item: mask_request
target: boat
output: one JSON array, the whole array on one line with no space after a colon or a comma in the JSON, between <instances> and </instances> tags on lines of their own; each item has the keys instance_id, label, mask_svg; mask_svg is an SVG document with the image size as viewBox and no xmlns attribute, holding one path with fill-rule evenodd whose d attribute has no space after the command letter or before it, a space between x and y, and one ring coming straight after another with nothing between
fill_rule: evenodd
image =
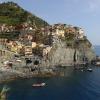
<instances>
[{"instance_id":1,"label":"boat","mask_svg":"<svg viewBox=\"0 0 100 100\"><path fill-rule=\"evenodd\" d=\"M34 87L42 87L46 85L46 83L37 83L32 85Z\"/></svg>"},{"instance_id":2,"label":"boat","mask_svg":"<svg viewBox=\"0 0 100 100\"><path fill-rule=\"evenodd\" d=\"M95 61L94 59L94 65L99 66L100 66L100 56L98 56L97 56Z\"/></svg>"},{"instance_id":3,"label":"boat","mask_svg":"<svg viewBox=\"0 0 100 100\"><path fill-rule=\"evenodd\" d=\"M83 70L82 68L81 72L85 71Z\"/></svg>"},{"instance_id":4,"label":"boat","mask_svg":"<svg viewBox=\"0 0 100 100\"><path fill-rule=\"evenodd\" d=\"M90 68L88 68L87 71L91 72L94 71Z\"/></svg>"},{"instance_id":5,"label":"boat","mask_svg":"<svg viewBox=\"0 0 100 100\"><path fill-rule=\"evenodd\" d=\"M100 61L98 61L94 64L97 66L100 66Z\"/></svg>"}]
</instances>

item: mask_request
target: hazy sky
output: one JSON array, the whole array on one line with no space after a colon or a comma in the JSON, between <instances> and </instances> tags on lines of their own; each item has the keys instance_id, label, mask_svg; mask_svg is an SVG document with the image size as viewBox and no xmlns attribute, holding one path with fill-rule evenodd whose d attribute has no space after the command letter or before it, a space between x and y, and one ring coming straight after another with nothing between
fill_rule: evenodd
<instances>
[{"instance_id":1,"label":"hazy sky","mask_svg":"<svg viewBox=\"0 0 100 100\"><path fill-rule=\"evenodd\" d=\"M82 27L85 31L88 38L94 45L100 45L100 34L99 36L100 30L100 0L0 0L0 2L9 1L13 1L19 4L20 6L34 14L42 18L47 21L47 22L51 24L58 23L63 23L70 24Z\"/></svg>"}]
</instances>

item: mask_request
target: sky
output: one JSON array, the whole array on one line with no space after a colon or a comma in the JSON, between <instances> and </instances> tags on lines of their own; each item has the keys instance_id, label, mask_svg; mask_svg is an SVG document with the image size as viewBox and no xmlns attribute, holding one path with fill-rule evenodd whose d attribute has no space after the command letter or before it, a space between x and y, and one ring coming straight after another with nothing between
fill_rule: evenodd
<instances>
[{"instance_id":1,"label":"sky","mask_svg":"<svg viewBox=\"0 0 100 100\"><path fill-rule=\"evenodd\" d=\"M0 3L8 1L12 1L17 3L26 10L34 14L48 22L50 24L62 23L66 24L70 24L76 26L81 27L85 30L85 34L90 41L93 45L100 45L100 14L100 0L0 0Z\"/></svg>"}]
</instances>

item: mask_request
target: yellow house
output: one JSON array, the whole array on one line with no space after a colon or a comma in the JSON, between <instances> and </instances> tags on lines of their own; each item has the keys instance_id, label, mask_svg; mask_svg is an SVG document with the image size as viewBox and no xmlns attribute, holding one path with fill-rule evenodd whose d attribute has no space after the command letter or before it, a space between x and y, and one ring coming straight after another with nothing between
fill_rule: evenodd
<instances>
[{"instance_id":1,"label":"yellow house","mask_svg":"<svg viewBox=\"0 0 100 100\"><path fill-rule=\"evenodd\" d=\"M56 33L54 34L58 34L56 35L64 37L64 35L65 31L62 29L56 29Z\"/></svg>"},{"instance_id":2,"label":"yellow house","mask_svg":"<svg viewBox=\"0 0 100 100\"><path fill-rule=\"evenodd\" d=\"M23 48L25 46L21 45L18 45L17 48L17 53L20 53L18 54L23 53L24 53Z\"/></svg>"},{"instance_id":3,"label":"yellow house","mask_svg":"<svg viewBox=\"0 0 100 100\"><path fill-rule=\"evenodd\" d=\"M18 52L17 49L18 51L17 47L18 46L12 46L11 49L11 51L17 53Z\"/></svg>"},{"instance_id":4,"label":"yellow house","mask_svg":"<svg viewBox=\"0 0 100 100\"><path fill-rule=\"evenodd\" d=\"M32 48L35 48L37 46L36 42L32 42Z\"/></svg>"},{"instance_id":5,"label":"yellow house","mask_svg":"<svg viewBox=\"0 0 100 100\"><path fill-rule=\"evenodd\" d=\"M32 55L32 47L30 46L25 46L25 55Z\"/></svg>"}]
</instances>

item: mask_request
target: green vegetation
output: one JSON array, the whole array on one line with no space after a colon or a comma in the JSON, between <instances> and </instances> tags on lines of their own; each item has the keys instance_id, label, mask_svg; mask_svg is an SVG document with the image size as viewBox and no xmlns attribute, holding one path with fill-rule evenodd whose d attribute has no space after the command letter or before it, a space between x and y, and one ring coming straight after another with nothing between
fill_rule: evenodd
<instances>
[{"instance_id":1,"label":"green vegetation","mask_svg":"<svg viewBox=\"0 0 100 100\"><path fill-rule=\"evenodd\" d=\"M18 39L20 33L18 32L14 32L12 33L0 33L0 38L6 38L10 40L17 39Z\"/></svg>"},{"instance_id":2,"label":"green vegetation","mask_svg":"<svg viewBox=\"0 0 100 100\"><path fill-rule=\"evenodd\" d=\"M9 26L10 25L14 26L19 27L24 23L28 23L34 25L34 22L35 24L38 29L45 26L46 25L48 25L48 23L40 18L34 15L33 15L27 11L23 9L15 3L11 2L6 2L8 3L4 3L0 4L0 24L5 24ZM0 33L0 38L3 38L14 39L18 38L19 34L16 34L21 32L17 29L16 31L19 31L16 33L14 29L14 32L6 33L2 32L4 33ZM37 35L41 35L40 36L42 35L38 33Z\"/></svg>"},{"instance_id":3,"label":"green vegetation","mask_svg":"<svg viewBox=\"0 0 100 100\"><path fill-rule=\"evenodd\" d=\"M44 26L44 24L47 25L48 23L43 20L39 18L34 15L33 15L30 13L26 11L20 7L15 3L11 2L6 2L8 3L4 3L0 4L0 23L5 23L9 25L17 25L22 24L22 23L27 21L28 18L31 22L34 21L35 21L35 23L38 28Z\"/></svg>"}]
</instances>

